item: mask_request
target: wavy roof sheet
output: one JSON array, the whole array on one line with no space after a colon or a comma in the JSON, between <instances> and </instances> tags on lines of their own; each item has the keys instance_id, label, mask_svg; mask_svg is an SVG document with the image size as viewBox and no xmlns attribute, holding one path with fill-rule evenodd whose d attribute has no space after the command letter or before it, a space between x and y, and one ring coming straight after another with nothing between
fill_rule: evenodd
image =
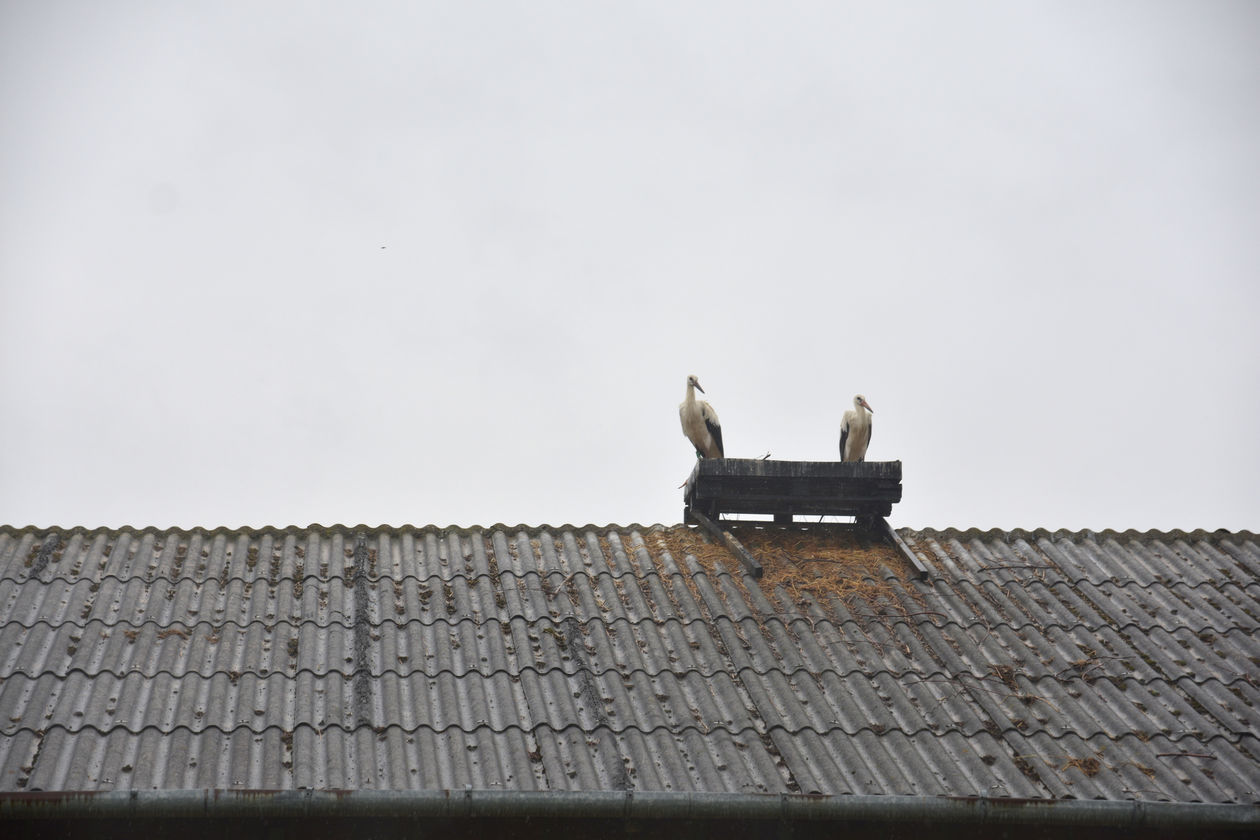
<instances>
[{"instance_id":1,"label":"wavy roof sheet","mask_svg":"<svg viewBox=\"0 0 1260 840\"><path fill-rule=\"evenodd\" d=\"M191 789L447 789L776 792L1260 803L1260 542L1250 533L898 531L931 574L920 581L894 549L840 528L741 527L739 537L768 568L761 582L744 575L735 559L680 526L492 527L484 529L315 527L258 530L0 530L0 791Z\"/></svg>"}]
</instances>

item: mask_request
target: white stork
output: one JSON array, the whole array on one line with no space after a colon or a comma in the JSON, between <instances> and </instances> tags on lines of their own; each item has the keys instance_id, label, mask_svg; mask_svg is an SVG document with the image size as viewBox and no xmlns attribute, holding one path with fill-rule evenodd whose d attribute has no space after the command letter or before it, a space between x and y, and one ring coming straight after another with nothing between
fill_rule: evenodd
<instances>
[{"instance_id":1,"label":"white stork","mask_svg":"<svg viewBox=\"0 0 1260 840\"><path fill-rule=\"evenodd\" d=\"M708 402L695 399L695 389L705 392L695 375L690 375L687 380L686 399L679 405L679 413L683 434L693 443L698 458L724 458L721 426L717 413Z\"/></svg>"},{"instance_id":2,"label":"white stork","mask_svg":"<svg viewBox=\"0 0 1260 840\"><path fill-rule=\"evenodd\" d=\"M872 421L869 412L873 414L873 410L861 394L854 396L854 408L844 413L840 431L839 448L842 460L846 462L863 462L870 441L872 430Z\"/></svg>"}]
</instances>

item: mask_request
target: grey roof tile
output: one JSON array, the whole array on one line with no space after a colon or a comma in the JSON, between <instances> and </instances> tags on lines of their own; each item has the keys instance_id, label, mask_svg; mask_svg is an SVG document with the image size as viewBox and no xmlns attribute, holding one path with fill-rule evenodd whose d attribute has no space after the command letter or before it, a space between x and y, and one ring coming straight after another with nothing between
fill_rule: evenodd
<instances>
[{"instance_id":1,"label":"grey roof tile","mask_svg":"<svg viewBox=\"0 0 1260 840\"><path fill-rule=\"evenodd\" d=\"M1260 542L1250 533L901 531L931 575L920 581L874 548L853 543L871 561L844 592L774 582L776 548L759 583L720 550L690 550L677 529L659 527L311 528L90 531L0 528L0 790L359 789L657 790L1260 802L1260 641ZM756 528L747 541L775 540L775 528Z\"/></svg>"}]
</instances>

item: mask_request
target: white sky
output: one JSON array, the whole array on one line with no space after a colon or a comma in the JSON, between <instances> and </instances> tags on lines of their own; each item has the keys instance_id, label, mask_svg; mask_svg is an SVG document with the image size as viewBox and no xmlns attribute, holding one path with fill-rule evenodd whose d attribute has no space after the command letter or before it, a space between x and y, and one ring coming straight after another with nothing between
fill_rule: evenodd
<instances>
[{"instance_id":1,"label":"white sky","mask_svg":"<svg viewBox=\"0 0 1260 840\"><path fill-rule=\"evenodd\" d=\"M547 3L65 2L0 0L0 521L15 525L620 524L680 521L682 482L695 460L676 417L687 374L696 372L722 418L728 456L835 460L840 415L860 391L876 409L870 459L904 461L904 500L890 518L895 526L1260 529L1260 11L1255 2Z\"/></svg>"}]
</instances>

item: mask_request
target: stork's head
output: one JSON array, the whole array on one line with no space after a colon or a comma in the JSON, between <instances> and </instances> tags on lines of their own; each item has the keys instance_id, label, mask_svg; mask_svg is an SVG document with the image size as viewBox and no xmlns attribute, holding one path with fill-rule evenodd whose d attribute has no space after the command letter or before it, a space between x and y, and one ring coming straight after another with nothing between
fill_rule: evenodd
<instances>
[{"instance_id":1,"label":"stork's head","mask_svg":"<svg viewBox=\"0 0 1260 840\"><path fill-rule=\"evenodd\" d=\"M688 376L687 383L688 387L694 387L704 393L704 389L702 388L696 375L693 374Z\"/></svg>"},{"instance_id":2,"label":"stork's head","mask_svg":"<svg viewBox=\"0 0 1260 840\"><path fill-rule=\"evenodd\" d=\"M864 408L872 413L873 413L873 409L866 400L863 395L858 394L854 398L854 406L858 409Z\"/></svg>"}]
</instances>

